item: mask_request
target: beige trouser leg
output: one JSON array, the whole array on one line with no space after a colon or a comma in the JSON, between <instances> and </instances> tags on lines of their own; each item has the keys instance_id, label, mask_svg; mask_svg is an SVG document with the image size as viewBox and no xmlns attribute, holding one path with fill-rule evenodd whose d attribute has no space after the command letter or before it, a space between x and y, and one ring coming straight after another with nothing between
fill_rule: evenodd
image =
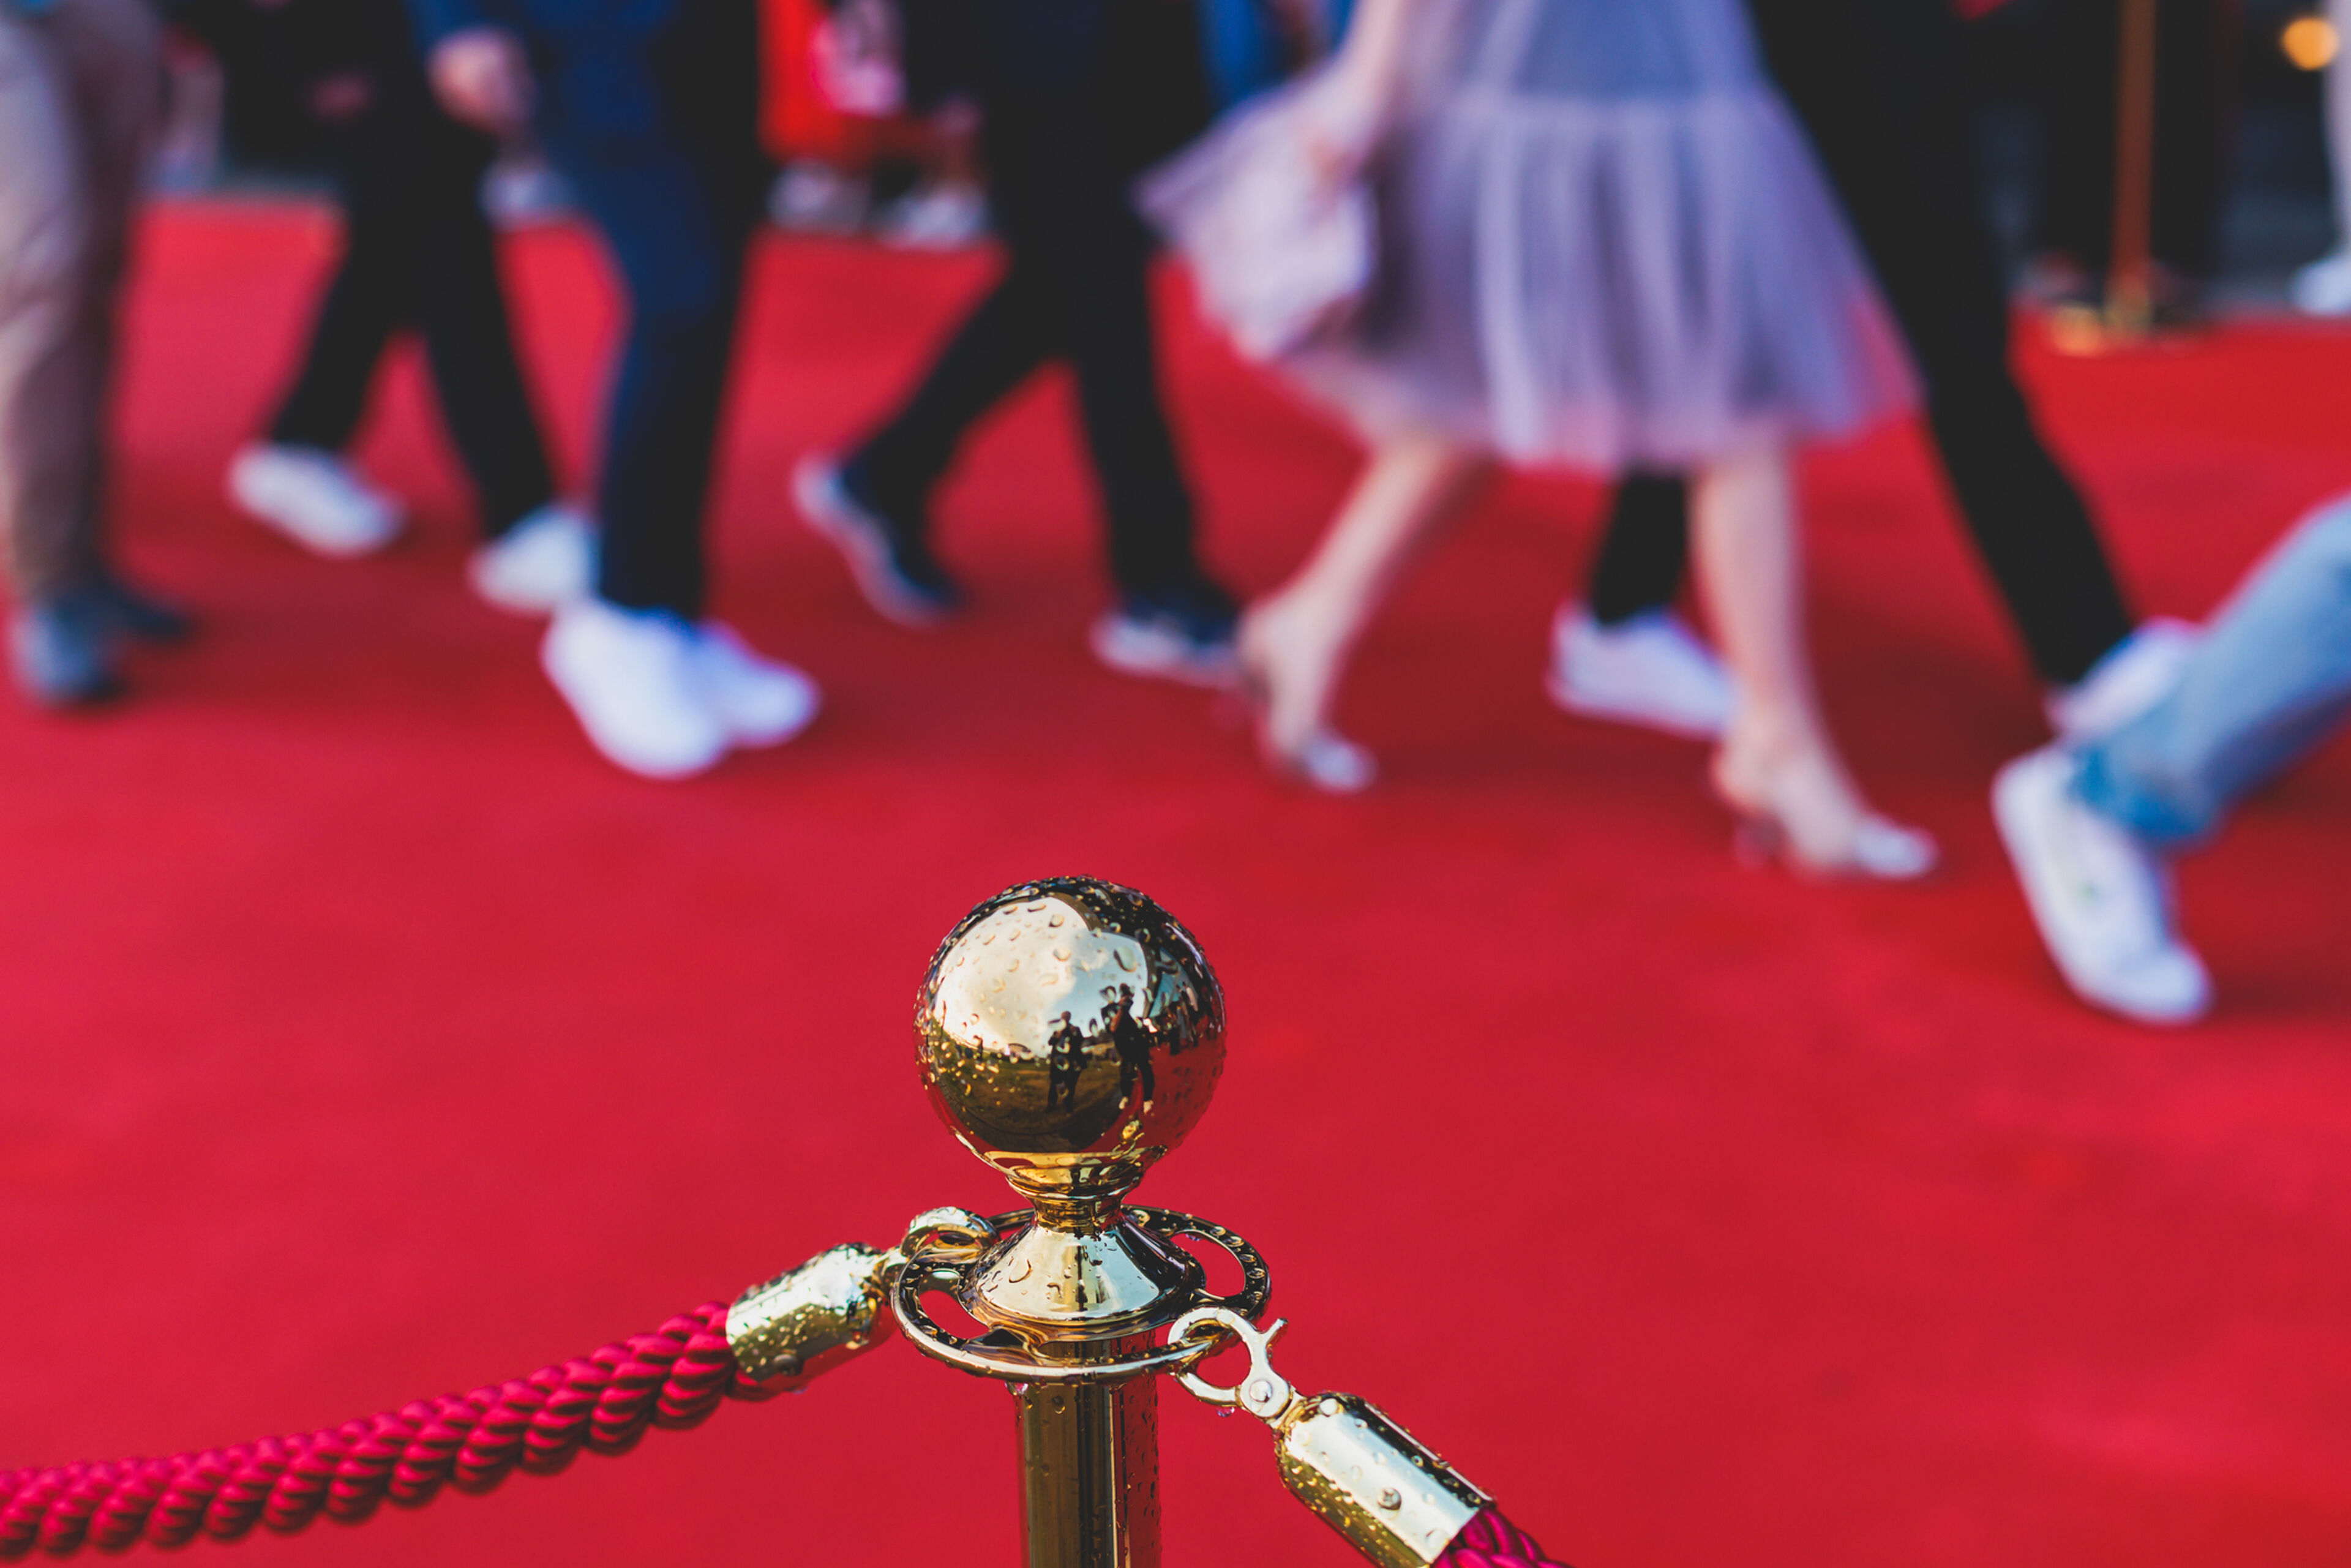
<instances>
[{"instance_id":1,"label":"beige trouser leg","mask_svg":"<svg viewBox=\"0 0 2351 1568\"><path fill-rule=\"evenodd\" d=\"M99 526L103 413L113 352L117 296L126 265L131 218L161 99L160 26L142 0L62 0L37 17L0 4L0 528L19 599L42 599L88 580L103 562Z\"/></svg>"}]
</instances>

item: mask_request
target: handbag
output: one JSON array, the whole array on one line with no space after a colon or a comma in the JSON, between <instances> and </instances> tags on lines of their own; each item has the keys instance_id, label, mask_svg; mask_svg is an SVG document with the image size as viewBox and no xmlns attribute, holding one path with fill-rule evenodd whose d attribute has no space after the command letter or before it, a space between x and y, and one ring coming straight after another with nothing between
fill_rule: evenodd
<instances>
[{"instance_id":1,"label":"handbag","mask_svg":"<svg viewBox=\"0 0 2351 1568\"><path fill-rule=\"evenodd\" d=\"M1143 178L1136 199L1185 261L1193 277L1203 312L1225 331L1245 357L1264 361L1293 351L1347 319L1369 291L1376 275L1376 214L1371 189L1360 178L1333 185L1315 162L1302 120L1311 79L1242 107L1196 143Z\"/></svg>"}]
</instances>

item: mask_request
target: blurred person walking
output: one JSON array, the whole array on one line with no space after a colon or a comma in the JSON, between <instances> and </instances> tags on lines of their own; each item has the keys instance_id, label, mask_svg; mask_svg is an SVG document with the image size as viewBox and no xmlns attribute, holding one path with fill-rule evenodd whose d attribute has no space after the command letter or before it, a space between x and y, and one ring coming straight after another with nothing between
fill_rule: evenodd
<instances>
[{"instance_id":1,"label":"blurred person walking","mask_svg":"<svg viewBox=\"0 0 2351 1568\"><path fill-rule=\"evenodd\" d=\"M593 744L615 765L650 778L681 778L713 767L730 747L777 745L800 732L816 714L818 690L801 671L755 653L726 626L707 618L705 517L750 241L758 222L767 172L758 139L759 57L756 0L411 0L436 95L455 118L497 135L531 124L604 240L629 298L629 327L610 404L596 507L602 535L594 592L558 609L542 648L542 664Z\"/></svg>"},{"instance_id":2,"label":"blurred person walking","mask_svg":"<svg viewBox=\"0 0 2351 1568\"><path fill-rule=\"evenodd\" d=\"M1616 470L1632 464L1693 471L1700 576L1743 695L1712 768L1719 795L1789 859L1810 871L1907 879L1932 866L1933 842L1872 812L1840 760L1817 701L1803 642L1797 518L1787 452L1793 442L1850 431L1907 405L1912 385L1891 328L1792 120L1771 89L1735 0L1364 0L1343 50L1326 72L1247 110L1157 177L1145 201L1173 226L1214 301L1232 270L1272 275L1288 256L1223 254L1218 204L1263 200L1253 161L1289 155L1301 138L1325 169L1364 168L1377 219L1377 269L1354 314L1276 360L1293 379L1349 413L1374 443L1369 465L1306 565L1243 618L1238 655L1259 706L1259 744L1271 763L1326 789L1361 789L1374 773L1370 758L1331 727L1332 698L1353 643L1406 562L1491 461Z\"/></svg>"},{"instance_id":3,"label":"blurred person walking","mask_svg":"<svg viewBox=\"0 0 2351 1568\"><path fill-rule=\"evenodd\" d=\"M118 306L141 178L161 110L161 24L141 0L0 0L0 524L16 601L9 633L14 673L26 695L44 706L71 706L102 700L119 691L119 642L176 643L192 630L184 613L128 585L110 559L104 524L106 465L104 423L116 350Z\"/></svg>"},{"instance_id":4,"label":"blurred person walking","mask_svg":"<svg viewBox=\"0 0 2351 1568\"><path fill-rule=\"evenodd\" d=\"M2234 804L2351 719L2351 495L2319 507L2283 539L2222 607L2170 694L2113 734L2084 743L2060 744L2018 758L2001 772L1992 797L1998 826L2043 939L2064 978L2086 1002L2155 1024L2190 1022L2209 1010L2211 986L2202 963L2176 930L2168 860L2211 837Z\"/></svg>"},{"instance_id":5,"label":"blurred person walking","mask_svg":"<svg viewBox=\"0 0 2351 1568\"><path fill-rule=\"evenodd\" d=\"M2111 727L2169 685L2191 642L2176 622L2137 622L2124 598L2083 496L2043 441L2009 361L2010 304L1978 153L1975 107L1964 73L1966 37L1949 0L1747 0L1774 78L1802 121L1870 261L1922 376L1925 418L1961 515L2044 685L2051 721L2066 733ZM1677 476L1643 473L1620 487L1581 603L1563 604L1554 624L1548 690L1569 711L1705 737L1719 733L1729 714L1730 686L1713 653L1671 610L1687 555L1687 492Z\"/></svg>"},{"instance_id":6,"label":"blurred person walking","mask_svg":"<svg viewBox=\"0 0 2351 1568\"><path fill-rule=\"evenodd\" d=\"M929 624L959 609L963 591L932 551L931 497L975 424L1050 361L1067 361L1075 373L1080 420L1100 487L1117 603L1092 627L1091 644L1102 662L1123 672L1211 685L1229 675L1235 603L1201 565L1196 548L1196 507L1166 423L1158 381L1147 273L1155 242L1129 197L1134 174L1201 129L1208 112L1199 26L1191 5L1174 0L919 0L906 9L911 84L919 99L951 86L970 92L981 109L981 152L1006 266L998 282L961 322L906 401L845 455L810 457L796 475L796 497L810 524L841 549L861 590L878 612L904 625Z\"/></svg>"},{"instance_id":7,"label":"blurred person walking","mask_svg":"<svg viewBox=\"0 0 2351 1568\"><path fill-rule=\"evenodd\" d=\"M172 17L213 46L225 63L282 91L308 119L334 180L344 236L338 268L319 301L302 361L262 438L238 452L228 473L231 497L253 517L312 551L335 559L363 555L391 543L403 525L400 501L369 484L344 455L365 413L370 386L395 334L412 328L421 337L445 423L476 493L482 538L468 575L486 601L520 613L544 613L587 592L595 551L591 527L577 508L558 499L544 441L514 348L494 236L481 202L482 181L497 150L496 139L452 119L436 104L417 57L404 0L178 0Z\"/></svg>"}]
</instances>

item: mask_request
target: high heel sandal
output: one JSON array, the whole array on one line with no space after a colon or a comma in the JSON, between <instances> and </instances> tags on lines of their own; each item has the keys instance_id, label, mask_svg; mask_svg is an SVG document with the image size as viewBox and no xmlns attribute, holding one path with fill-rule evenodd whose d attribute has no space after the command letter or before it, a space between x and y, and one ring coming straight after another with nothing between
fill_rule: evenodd
<instances>
[{"instance_id":1,"label":"high heel sandal","mask_svg":"<svg viewBox=\"0 0 2351 1568\"><path fill-rule=\"evenodd\" d=\"M1761 864L1776 859L1804 874L1822 877L1850 877L1879 881L1912 881L1929 873L1938 862L1938 848L1930 834L1901 825L1865 807L1841 822L1826 821L1818 799L1803 800L1802 764L1761 776L1743 776L1719 756L1713 771L1716 793L1739 819L1733 847L1741 863Z\"/></svg>"},{"instance_id":2,"label":"high heel sandal","mask_svg":"<svg viewBox=\"0 0 2351 1568\"><path fill-rule=\"evenodd\" d=\"M1316 723L1293 737L1278 736L1274 720L1274 697L1262 619L1245 616L1237 640L1235 674L1230 691L1247 707L1261 757L1270 770L1327 794L1353 794L1367 789L1377 777L1377 764L1370 753L1326 725Z\"/></svg>"}]
</instances>

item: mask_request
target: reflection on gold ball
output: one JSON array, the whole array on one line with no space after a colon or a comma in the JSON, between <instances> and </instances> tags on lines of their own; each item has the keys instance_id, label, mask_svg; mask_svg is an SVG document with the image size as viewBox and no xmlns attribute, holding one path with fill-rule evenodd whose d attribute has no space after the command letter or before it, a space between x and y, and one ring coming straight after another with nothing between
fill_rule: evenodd
<instances>
[{"instance_id":1,"label":"reflection on gold ball","mask_svg":"<svg viewBox=\"0 0 2351 1568\"><path fill-rule=\"evenodd\" d=\"M1220 986L1191 934L1150 898L1130 889L1090 878L1056 878L1018 886L982 904L961 921L935 955L917 1000L916 1027L924 1078L936 1109L963 1143L1031 1196L1058 1192L1075 1197L1122 1193L1193 1127L1208 1103L1224 1061L1225 1010Z\"/></svg>"}]
</instances>

